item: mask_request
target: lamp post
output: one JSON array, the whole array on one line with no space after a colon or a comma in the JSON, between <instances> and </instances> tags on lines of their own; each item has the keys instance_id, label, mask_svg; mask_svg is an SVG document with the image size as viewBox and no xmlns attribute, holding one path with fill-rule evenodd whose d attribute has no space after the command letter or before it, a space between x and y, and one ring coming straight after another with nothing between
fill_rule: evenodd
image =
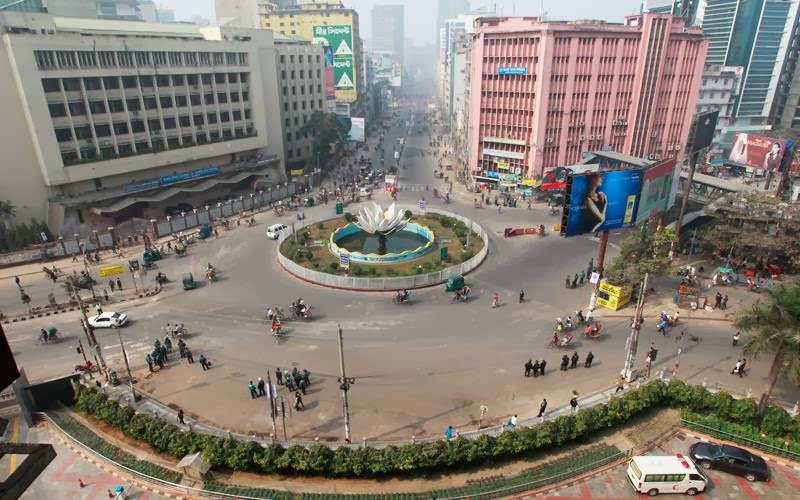
<instances>
[{"instance_id":1,"label":"lamp post","mask_svg":"<svg viewBox=\"0 0 800 500\"><path fill-rule=\"evenodd\" d=\"M355 379L346 377L343 349L343 337L340 323L338 326L338 343L341 375L338 380L342 393L345 431L345 440L347 444L351 442L350 422L348 396L348 392Z\"/></svg>"},{"instance_id":2,"label":"lamp post","mask_svg":"<svg viewBox=\"0 0 800 500\"><path fill-rule=\"evenodd\" d=\"M199 221L198 211L197 208L193 208L193 213L195 216L195 225L199 225L200 224Z\"/></svg>"},{"instance_id":3,"label":"lamp post","mask_svg":"<svg viewBox=\"0 0 800 500\"><path fill-rule=\"evenodd\" d=\"M170 232L171 235L174 234L174 230L172 221L172 217L169 215L167 215L166 218L169 224Z\"/></svg>"}]
</instances>

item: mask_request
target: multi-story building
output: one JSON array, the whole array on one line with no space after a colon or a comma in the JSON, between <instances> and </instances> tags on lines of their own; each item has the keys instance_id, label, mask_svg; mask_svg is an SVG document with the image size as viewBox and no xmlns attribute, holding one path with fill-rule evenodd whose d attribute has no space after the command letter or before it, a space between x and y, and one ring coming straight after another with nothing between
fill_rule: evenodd
<instances>
[{"instance_id":1,"label":"multi-story building","mask_svg":"<svg viewBox=\"0 0 800 500\"><path fill-rule=\"evenodd\" d=\"M309 41L275 34L275 46L277 54L277 68L279 84L279 94L284 135L284 152L287 169L291 170L317 166L318 158L312 158L312 139L301 131L313 113L319 111L327 111L325 88L325 64L323 47L311 44Z\"/></svg>"},{"instance_id":2,"label":"multi-story building","mask_svg":"<svg viewBox=\"0 0 800 500\"><path fill-rule=\"evenodd\" d=\"M699 91L696 112L719 110L719 114L713 142L717 144L721 141L723 132L735 124L734 114L734 107L741 84L743 73L743 68L738 66L720 66L707 63L704 69L703 76Z\"/></svg>"},{"instance_id":3,"label":"multi-story building","mask_svg":"<svg viewBox=\"0 0 800 500\"><path fill-rule=\"evenodd\" d=\"M162 5L157 6L158 16L158 21L161 23L175 23L176 21L175 14L174 10Z\"/></svg>"},{"instance_id":4,"label":"multi-story building","mask_svg":"<svg viewBox=\"0 0 800 500\"><path fill-rule=\"evenodd\" d=\"M436 41L438 42L440 38L441 29L445 27L446 20L458 17L459 15L468 13L470 10L470 0L438 0L437 18L436 25Z\"/></svg>"},{"instance_id":5,"label":"multi-story building","mask_svg":"<svg viewBox=\"0 0 800 500\"><path fill-rule=\"evenodd\" d=\"M276 4L259 3L260 26L288 36L298 36L332 48L334 69L335 95L337 101L355 109L356 114L363 112L359 110L361 103L357 103L360 94L358 84L362 80L363 62L358 13L353 9L346 8L340 0L299 0L296 5L280 10Z\"/></svg>"},{"instance_id":6,"label":"multi-story building","mask_svg":"<svg viewBox=\"0 0 800 500\"><path fill-rule=\"evenodd\" d=\"M642 12L648 12L666 14L687 18L689 24L693 26L698 18L698 12L702 18L702 12L704 0L644 0L642 4Z\"/></svg>"},{"instance_id":7,"label":"multi-story building","mask_svg":"<svg viewBox=\"0 0 800 500\"><path fill-rule=\"evenodd\" d=\"M706 45L701 30L687 27L684 18L648 13L626 18L624 25L593 22L559 23L542 22L535 18L489 18L477 20L471 58L469 127L473 130L469 146L469 166L475 175L494 183L499 172L512 173L525 179L539 178L547 168L577 163L583 151L607 149L642 158L657 159L674 157L680 160L683 154L705 62Z\"/></svg>"},{"instance_id":8,"label":"multi-story building","mask_svg":"<svg viewBox=\"0 0 800 500\"><path fill-rule=\"evenodd\" d=\"M0 84L5 91L0 99L0 148L5 152L1 176L10 182L0 183L0 199L13 202L22 221L32 217L46 220L54 230L81 230L129 219L163 216L165 208L177 201L197 207L258 182L285 182L278 81L272 32L264 30L240 30L218 27L201 28L191 25L57 18L44 14L0 13L3 43L0 52Z\"/></svg>"},{"instance_id":9,"label":"multi-story building","mask_svg":"<svg viewBox=\"0 0 800 500\"><path fill-rule=\"evenodd\" d=\"M372 9L372 50L390 52L394 55L395 60L401 64L404 62L404 9L403 5L375 5Z\"/></svg>"}]
</instances>

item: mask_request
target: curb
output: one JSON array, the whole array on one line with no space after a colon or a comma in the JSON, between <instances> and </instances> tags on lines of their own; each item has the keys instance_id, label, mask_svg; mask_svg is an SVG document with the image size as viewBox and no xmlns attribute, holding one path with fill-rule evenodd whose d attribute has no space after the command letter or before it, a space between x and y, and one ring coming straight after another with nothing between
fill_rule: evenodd
<instances>
[{"instance_id":1,"label":"curb","mask_svg":"<svg viewBox=\"0 0 800 500\"><path fill-rule=\"evenodd\" d=\"M55 310L39 313L27 314L8 319L8 317L2 320L2 324L7 324L21 322L31 319L46 317L70 312L79 311L80 307L74 306L76 307L60 308ZM160 294L164 287L160 287L153 292L140 293L135 296L128 298L120 298L115 303L131 302L137 300L155 296ZM85 313L90 313L92 309L88 306L84 307Z\"/></svg>"}]
</instances>

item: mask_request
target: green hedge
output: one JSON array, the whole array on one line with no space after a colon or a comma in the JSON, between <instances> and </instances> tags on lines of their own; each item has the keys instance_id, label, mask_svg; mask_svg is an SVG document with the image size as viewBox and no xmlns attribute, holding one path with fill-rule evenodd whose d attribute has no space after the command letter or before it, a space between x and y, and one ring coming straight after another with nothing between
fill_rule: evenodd
<instances>
[{"instance_id":1,"label":"green hedge","mask_svg":"<svg viewBox=\"0 0 800 500\"><path fill-rule=\"evenodd\" d=\"M174 483L178 483L182 479L182 474L137 458L133 455L110 444L65 412L57 410L47 412L48 416L62 429L75 439L94 451L112 461L138 472L155 478Z\"/></svg>"},{"instance_id":2,"label":"green hedge","mask_svg":"<svg viewBox=\"0 0 800 500\"><path fill-rule=\"evenodd\" d=\"M315 445L307 449L299 446L283 447L276 444L263 447L255 442L238 441L185 431L147 414L136 414L128 407L119 405L94 389L77 386L77 406L88 414L118 428L127 435L146 442L153 450L179 457L198 451L214 466L225 466L242 471L335 477L377 477L412 473L421 474L489 464L575 441L585 441L593 432L625 423L631 418L652 408L679 407L698 413L713 413L724 420L755 426L758 420L756 402L750 399L738 400L725 393L710 394L704 387L688 385L674 378L668 384L655 380L606 403L583 409L573 416L562 416L530 428L524 427L497 436L483 435L475 439L462 438L381 448L360 448L341 447L333 451L324 445ZM772 408L763 425L776 437L797 440L800 420L789 417L782 408Z\"/></svg>"},{"instance_id":3,"label":"green hedge","mask_svg":"<svg viewBox=\"0 0 800 500\"><path fill-rule=\"evenodd\" d=\"M744 425L728 421L713 415L702 415L685 410L680 414L685 426L703 433L709 434L716 438L725 440L734 441L740 444L760 449L765 452L786 457L796 461L800 456L800 443L787 437L776 437L766 432L768 425L769 411L762 424L761 429L754 425ZM792 418L788 416L787 425L791 425ZM776 407L769 408L774 413L778 413ZM781 420L785 420L782 416L778 416Z\"/></svg>"}]
</instances>

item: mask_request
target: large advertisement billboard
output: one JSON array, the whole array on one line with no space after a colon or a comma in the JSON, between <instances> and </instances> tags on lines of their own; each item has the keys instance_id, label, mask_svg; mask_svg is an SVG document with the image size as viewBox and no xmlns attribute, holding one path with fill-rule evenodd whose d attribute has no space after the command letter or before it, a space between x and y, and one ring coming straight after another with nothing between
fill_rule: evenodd
<instances>
[{"instance_id":1,"label":"large advertisement billboard","mask_svg":"<svg viewBox=\"0 0 800 500\"><path fill-rule=\"evenodd\" d=\"M365 118L350 117L351 125L349 132L349 140L357 142L365 142Z\"/></svg>"},{"instance_id":2,"label":"large advertisement billboard","mask_svg":"<svg viewBox=\"0 0 800 500\"><path fill-rule=\"evenodd\" d=\"M568 202L565 206L565 216L562 221L561 234L565 236L571 236L631 226L635 224L637 207L642 185L643 173L640 169L615 171L604 171L571 176L567 183L567 198Z\"/></svg>"},{"instance_id":3,"label":"large advertisement billboard","mask_svg":"<svg viewBox=\"0 0 800 500\"><path fill-rule=\"evenodd\" d=\"M781 139L777 139L754 134L742 133L736 133L729 158L730 161L769 171L779 171L786 148L786 141Z\"/></svg>"},{"instance_id":4,"label":"large advertisement billboard","mask_svg":"<svg viewBox=\"0 0 800 500\"><path fill-rule=\"evenodd\" d=\"M673 200L671 199L672 185L674 181L676 172L676 161L673 159L669 159L644 170L643 184L637 212L636 220L643 221L655 213L662 213L667 211L671 206Z\"/></svg>"},{"instance_id":5,"label":"large advertisement billboard","mask_svg":"<svg viewBox=\"0 0 800 500\"><path fill-rule=\"evenodd\" d=\"M325 93L327 102L335 100L335 83L333 49L329 46L324 46L324 56L325 64L324 68L325 74Z\"/></svg>"},{"instance_id":6,"label":"large advertisement billboard","mask_svg":"<svg viewBox=\"0 0 800 500\"><path fill-rule=\"evenodd\" d=\"M334 25L330 26L313 26L313 43L331 48L333 60L333 77L336 99L344 101L354 101L356 96L355 61L353 49L353 40L352 25Z\"/></svg>"},{"instance_id":7,"label":"large advertisement billboard","mask_svg":"<svg viewBox=\"0 0 800 500\"><path fill-rule=\"evenodd\" d=\"M692 142L692 153L696 153L708 147L712 144L718 119L719 111L715 110L695 115L693 127Z\"/></svg>"}]
</instances>

